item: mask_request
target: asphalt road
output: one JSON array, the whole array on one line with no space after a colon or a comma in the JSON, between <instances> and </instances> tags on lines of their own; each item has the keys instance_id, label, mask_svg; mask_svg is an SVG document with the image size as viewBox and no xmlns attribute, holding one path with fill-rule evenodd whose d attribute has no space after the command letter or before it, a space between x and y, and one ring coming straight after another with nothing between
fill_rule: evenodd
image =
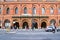
<instances>
[{"instance_id":1,"label":"asphalt road","mask_svg":"<svg viewBox=\"0 0 60 40\"><path fill-rule=\"evenodd\" d=\"M15 31L5 32L7 31L3 31L1 32L0 30L0 40L60 40L60 32L54 32L56 33L48 32L43 32L45 31L42 32L38 30L28 30L30 31L26 30L28 31L24 30L23 31L21 30L16 31L18 30L13 30Z\"/></svg>"}]
</instances>

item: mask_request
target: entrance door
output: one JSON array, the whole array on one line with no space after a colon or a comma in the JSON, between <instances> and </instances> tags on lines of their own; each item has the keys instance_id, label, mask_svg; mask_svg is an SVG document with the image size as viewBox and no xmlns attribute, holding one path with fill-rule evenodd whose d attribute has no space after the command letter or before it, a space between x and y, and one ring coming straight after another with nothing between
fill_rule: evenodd
<instances>
[{"instance_id":1,"label":"entrance door","mask_svg":"<svg viewBox=\"0 0 60 40\"><path fill-rule=\"evenodd\" d=\"M25 22L23 24L23 29L29 29L28 24L29 23Z\"/></svg>"},{"instance_id":2,"label":"entrance door","mask_svg":"<svg viewBox=\"0 0 60 40\"><path fill-rule=\"evenodd\" d=\"M33 28L38 29L38 25L37 22L33 22L32 25L32 29L35 29Z\"/></svg>"},{"instance_id":3,"label":"entrance door","mask_svg":"<svg viewBox=\"0 0 60 40\"><path fill-rule=\"evenodd\" d=\"M15 30L16 29L18 28L19 30L19 23L17 22L16 21L13 25Z\"/></svg>"},{"instance_id":4,"label":"entrance door","mask_svg":"<svg viewBox=\"0 0 60 40\"><path fill-rule=\"evenodd\" d=\"M35 29L38 29L38 25L36 21L35 25Z\"/></svg>"},{"instance_id":5,"label":"entrance door","mask_svg":"<svg viewBox=\"0 0 60 40\"><path fill-rule=\"evenodd\" d=\"M41 28L46 28L46 22L42 22L41 24Z\"/></svg>"}]
</instances>

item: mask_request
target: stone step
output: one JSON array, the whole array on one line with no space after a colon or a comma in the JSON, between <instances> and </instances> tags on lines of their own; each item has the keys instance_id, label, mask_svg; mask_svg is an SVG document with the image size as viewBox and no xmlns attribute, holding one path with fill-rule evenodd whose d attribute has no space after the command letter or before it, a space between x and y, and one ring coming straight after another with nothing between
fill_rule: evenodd
<instances>
[{"instance_id":1,"label":"stone step","mask_svg":"<svg viewBox=\"0 0 60 40\"><path fill-rule=\"evenodd\" d=\"M30 29L15 29L17 30L13 29L9 30L11 29L0 29L0 33L4 33L8 32L13 33L19 33L17 32L22 33L28 33L26 32L31 33L41 32L45 32L45 30L43 29L32 29L34 30Z\"/></svg>"}]
</instances>

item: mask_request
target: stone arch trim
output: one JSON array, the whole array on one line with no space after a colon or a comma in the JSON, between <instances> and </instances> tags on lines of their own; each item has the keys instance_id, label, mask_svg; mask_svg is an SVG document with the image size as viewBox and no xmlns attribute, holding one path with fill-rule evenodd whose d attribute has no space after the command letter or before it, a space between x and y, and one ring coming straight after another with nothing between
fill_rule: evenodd
<instances>
[{"instance_id":1,"label":"stone arch trim","mask_svg":"<svg viewBox=\"0 0 60 40\"><path fill-rule=\"evenodd\" d=\"M10 22L12 21L8 18L4 19L4 21L7 20L11 21Z\"/></svg>"},{"instance_id":2,"label":"stone arch trim","mask_svg":"<svg viewBox=\"0 0 60 40\"><path fill-rule=\"evenodd\" d=\"M34 8L38 9L37 8L36 6L38 5L32 4L32 8L36 7Z\"/></svg>"},{"instance_id":3,"label":"stone arch trim","mask_svg":"<svg viewBox=\"0 0 60 40\"><path fill-rule=\"evenodd\" d=\"M23 27L23 23L26 22L28 23L28 29L29 27L29 22L28 19L23 19L21 23L22 23L21 27L22 25L22 29Z\"/></svg>"},{"instance_id":4,"label":"stone arch trim","mask_svg":"<svg viewBox=\"0 0 60 40\"><path fill-rule=\"evenodd\" d=\"M34 20L33 18L34 22L38 23L37 24L37 28L39 28L40 22L39 24L39 19L35 18ZM31 25L32 27L32 19L31 21Z\"/></svg>"},{"instance_id":5,"label":"stone arch trim","mask_svg":"<svg viewBox=\"0 0 60 40\"><path fill-rule=\"evenodd\" d=\"M38 22L38 20L36 19L32 19L36 22Z\"/></svg>"},{"instance_id":6,"label":"stone arch trim","mask_svg":"<svg viewBox=\"0 0 60 40\"><path fill-rule=\"evenodd\" d=\"M7 20L10 24L10 20L9 19L5 19L4 22L7 22Z\"/></svg>"},{"instance_id":7,"label":"stone arch trim","mask_svg":"<svg viewBox=\"0 0 60 40\"><path fill-rule=\"evenodd\" d=\"M9 19L6 19L4 20L4 24L3 25L4 25L4 28L8 28L9 27L10 28L11 25L11 21ZM7 24L9 24L7 25ZM8 26L8 27L7 26Z\"/></svg>"},{"instance_id":8,"label":"stone arch trim","mask_svg":"<svg viewBox=\"0 0 60 40\"><path fill-rule=\"evenodd\" d=\"M50 22L52 21L52 20L56 22L56 20L55 19L51 19Z\"/></svg>"},{"instance_id":9,"label":"stone arch trim","mask_svg":"<svg viewBox=\"0 0 60 40\"><path fill-rule=\"evenodd\" d=\"M22 22L28 22L28 19L23 19Z\"/></svg>"},{"instance_id":10,"label":"stone arch trim","mask_svg":"<svg viewBox=\"0 0 60 40\"><path fill-rule=\"evenodd\" d=\"M39 23L38 19L32 19L38 24Z\"/></svg>"},{"instance_id":11,"label":"stone arch trim","mask_svg":"<svg viewBox=\"0 0 60 40\"><path fill-rule=\"evenodd\" d=\"M23 4L25 5L22 5L22 9L24 10L25 6L28 10L27 4Z\"/></svg>"},{"instance_id":12,"label":"stone arch trim","mask_svg":"<svg viewBox=\"0 0 60 40\"><path fill-rule=\"evenodd\" d=\"M56 7L56 5L52 4L48 7L51 8L51 6L54 10Z\"/></svg>"},{"instance_id":13,"label":"stone arch trim","mask_svg":"<svg viewBox=\"0 0 60 40\"><path fill-rule=\"evenodd\" d=\"M41 6L39 7L43 8L43 6L46 10L46 5L45 4L41 4Z\"/></svg>"},{"instance_id":14,"label":"stone arch trim","mask_svg":"<svg viewBox=\"0 0 60 40\"><path fill-rule=\"evenodd\" d=\"M49 22L45 19L43 19L42 18L41 23L43 22L47 22L45 23Z\"/></svg>"},{"instance_id":15,"label":"stone arch trim","mask_svg":"<svg viewBox=\"0 0 60 40\"><path fill-rule=\"evenodd\" d=\"M13 6L14 11L17 6L18 9L18 5L14 5L16 6Z\"/></svg>"},{"instance_id":16,"label":"stone arch trim","mask_svg":"<svg viewBox=\"0 0 60 40\"><path fill-rule=\"evenodd\" d=\"M10 5L6 5L4 6L6 11L7 8L11 9L12 8L8 6Z\"/></svg>"},{"instance_id":17,"label":"stone arch trim","mask_svg":"<svg viewBox=\"0 0 60 40\"><path fill-rule=\"evenodd\" d=\"M29 22L28 19L22 19L21 24L22 22L22 26L24 22L27 22L29 26Z\"/></svg>"},{"instance_id":18,"label":"stone arch trim","mask_svg":"<svg viewBox=\"0 0 60 40\"><path fill-rule=\"evenodd\" d=\"M13 21L19 22L19 20L17 19L13 19Z\"/></svg>"}]
</instances>

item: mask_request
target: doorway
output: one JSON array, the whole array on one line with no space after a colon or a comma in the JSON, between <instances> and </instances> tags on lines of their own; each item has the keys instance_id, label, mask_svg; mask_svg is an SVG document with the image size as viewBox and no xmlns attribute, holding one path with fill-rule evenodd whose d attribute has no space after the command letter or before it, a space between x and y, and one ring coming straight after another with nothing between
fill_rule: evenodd
<instances>
[{"instance_id":1,"label":"doorway","mask_svg":"<svg viewBox=\"0 0 60 40\"><path fill-rule=\"evenodd\" d=\"M35 29L33 28L38 29L38 25L37 22L33 22L32 25L32 29Z\"/></svg>"},{"instance_id":2,"label":"doorway","mask_svg":"<svg viewBox=\"0 0 60 40\"><path fill-rule=\"evenodd\" d=\"M25 22L23 23L23 27L21 28L25 29L29 29L28 24L29 23Z\"/></svg>"},{"instance_id":3,"label":"doorway","mask_svg":"<svg viewBox=\"0 0 60 40\"><path fill-rule=\"evenodd\" d=\"M10 28L10 20L6 19L4 22L5 29L6 28Z\"/></svg>"},{"instance_id":4,"label":"doorway","mask_svg":"<svg viewBox=\"0 0 60 40\"><path fill-rule=\"evenodd\" d=\"M46 22L42 22L41 24L41 28L46 28L47 24L46 26Z\"/></svg>"},{"instance_id":5,"label":"doorway","mask_svg":"<svg viewBox=\"0 0 60 40\"><path fill-rule=\"evenodd\" d=\"M15 30L16 29L18 28L19 30L19 23L17 22L16 21L13 25Z\"/></svg>"}]
</instances>

